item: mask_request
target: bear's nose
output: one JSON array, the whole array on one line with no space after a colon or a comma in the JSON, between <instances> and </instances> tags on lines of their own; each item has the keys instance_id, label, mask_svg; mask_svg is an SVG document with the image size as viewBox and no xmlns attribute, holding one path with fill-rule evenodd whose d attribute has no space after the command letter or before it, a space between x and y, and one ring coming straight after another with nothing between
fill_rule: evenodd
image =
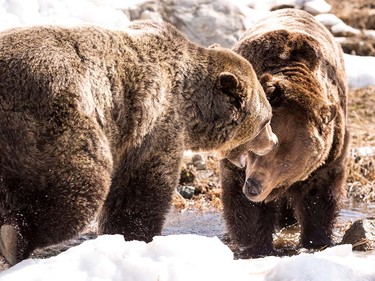
<instances>
[{"instance_id":1,"label":"bear's nose","mask_svg":"<svg viewBox=\"0 0 375 281\"><path fill-rule=\"evenodd\" d=\"M246 196L251 197L258 196L261 192L261 182L255 178L249 177L246 181L245 185L244 192Z\"/></svg>"}]
</instances>

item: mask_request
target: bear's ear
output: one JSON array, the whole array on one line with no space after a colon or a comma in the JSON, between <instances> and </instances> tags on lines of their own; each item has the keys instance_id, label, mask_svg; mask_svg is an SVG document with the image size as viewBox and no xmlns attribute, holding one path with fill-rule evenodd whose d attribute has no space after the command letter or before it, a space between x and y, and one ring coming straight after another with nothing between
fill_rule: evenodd
<instances>
[{"instance_id":1,"label":"bear's ear","mask_svg":"<svg viewBox=\"0 0 375 281\"><path fill-rule=\"evenodd\" d=\"M274 78L271 74L265 74L260 78L260 82L265 92L267 98L269 102L273 109L274 109L281 105L283 101L285 98L285 91L283 83L282 85L282 80Z\"/></svg>"},{"instance_id":2,"label":"bear's ear","mask_svg":"<svg viewBox=\"0 0 375 281\"><path fill-rule=\"evenodd\" d=\"M238 109L240 109L243 105L244 98L242 94L241 95L242 92L240 88L240 83L238 79L234 74L227 72L221 72L219 76L219 84L220 90L223 94L227 95L230 99L232 104Z\"/></svg>"},{"instance_id":3,"label":"bear's ear","mask_svg":"<svg viewBox=\"0 0 375 281\"><path fill-rule=\"evenodd\" d=\"M219 76L219 82L221 90L225 93L229 93L233 94L236 91L239 84L238 78L233 74L228 72L221 72Z\"/></svg>"},{"instance_id":4,"label":"bear's ear","mask_svg":"<svg viewBox=\"0 0 375 281\"><path fill-rule=\"evenodd\" d=\"M320 116L321 116L323 124L327 125L328 124L334 119L337 113L337 106L332 104L330 105L325 105L321 108L320 112Z\"/></svg>"}]
</instances>

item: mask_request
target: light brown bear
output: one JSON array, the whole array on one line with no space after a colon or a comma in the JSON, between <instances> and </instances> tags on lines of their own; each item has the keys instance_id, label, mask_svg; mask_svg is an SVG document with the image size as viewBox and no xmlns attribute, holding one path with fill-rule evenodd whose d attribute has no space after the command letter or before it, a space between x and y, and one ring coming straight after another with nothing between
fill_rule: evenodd
<instances>
[{"instance_id":1,"label":"light brown bear","mask_svg":"<svg viewBox=\"0 0 375 281\"><path fill-rule=\"evenodd\" d=\"M134 22L127 30L116 31L95 27L62 28L58 27L40 27L13 29L0 34L0 247L2 254L11 265L27 257L34 249L63 241L78 235L100 210L99 221L100 234L123 234L126 240L136 239L150 241L154 235L160 234L173 191L178 182L183 151L187 149L217 151L237 162L244 157L242 152L231 153L232 149L241 146L245 150L250 148L263 152L272 148L277 140L270 130L271 108L249 62L232 51L221 48L204 48L190 42L171 25L146 22ZM263 143L253 143L252 139L260 132Z\"/></svg>"},{"instance_id":2,"label":"light brown bear","mask_svg":"<svg viewBox=\"0 0 375 281\"><path fill-rule=\"evenodd\" d=\"M273 236L275 229L293 223L297 219L301 227L300 244L306 248L318 248L332 245L332 228L345 192L344 184L346 177L345 169L349 138L346 129L347 92L342 50L327 29L316 21L313 16L303 11L292 9L284 9L271 13L248 30L233 49L251 62L271 104L273 111L271 127L279 139L279 146L263 157L250 152L247 162L246 170L237 168L224 159L221 163L224 215L230 236L240 248L239 257L256 257L275 253L273 246Z\"/></svg>"}]
</instances>

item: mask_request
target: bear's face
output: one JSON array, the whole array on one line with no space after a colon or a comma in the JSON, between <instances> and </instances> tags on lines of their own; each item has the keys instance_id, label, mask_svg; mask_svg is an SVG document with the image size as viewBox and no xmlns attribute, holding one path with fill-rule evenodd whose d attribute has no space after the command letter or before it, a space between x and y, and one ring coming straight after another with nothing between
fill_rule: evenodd
<instances>
[{"instance_id":1,"label":"bear's face","mask_svg":"<svg viewBox=\"0 0 375 281\"><path fill-rule=\"evenodd\" d=\"M240 110L233 111L237 106L228 106L228 112L232 112L232 115L237 115L238 120L242 119L234 133L232 139L220 148L219 152L225 157L237 166L242 167L246 166L246 160L249 150L259 155L263 155L269 152L277 145L278 141L277 137L272 131L270 123L272 111L264 92L258 81L255 79L250 83L245 80L241 81L241 86L238 86L236 90L243 92L240 94L244 97L241 106L239 103L237 108ZM248 77L256 77L253 73ZM223 86L219 89L223 92Z\"/></svg>"},{"instance_id":2,"label":"bear's face","mask_svg":"<svg viewBox=\"0 0 375 281\"><path fill-rule=\"evenodd\" d=\"M328 156L332 143L334 127L332 121L336 114L336 107L324 101L317 99L310 99L310 93L305 93L303 87L297 87L287 81L270 81L264 85L269 100L273 109L273 116L271 122L272 129L279 139L279 145L273 150L265 155L257 155L251 152L247 160L246 171L246 180L243 191L250 200L257 202L265 200L270 200L280 191L294 183L305 179L316 169L323 164ZM304 101L301 103L301 95Z\"/></svg>"},{"instance_id":3,"label":"bear's face","mask_svg":"<svg viewBox=\"0 0 375 281\"><path fill-rule=\"evenodd\" d=\"M260 154L268 153L277 143L277 138L271 129L270 122L272 115L272 109L250 63L242 57L232 51L215 46L207 50L210 69L210 81L197 83L193 95L189 95L189 107L183 111L187 130L187 148L194 150L202 149L215 151L220 158L227 158L238 166L244 166L247 152L251 150ZM256 137L257 141L253 142Z\"/></svg>"}]
</instances>

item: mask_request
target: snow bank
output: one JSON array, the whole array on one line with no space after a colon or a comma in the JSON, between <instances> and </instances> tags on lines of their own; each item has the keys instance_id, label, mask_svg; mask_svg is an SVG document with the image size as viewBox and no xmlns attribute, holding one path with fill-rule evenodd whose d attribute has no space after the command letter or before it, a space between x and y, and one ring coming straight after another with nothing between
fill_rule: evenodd
<instances>
[{"instance_id":1,"label":"snow bank","mask_svg":"<svg viewBox=\"0 0 375 281\"><path fill-rule=\"evenodd\" d=\"M120 28L129 23L129 19L121 10L145 1L146 0L132 0L128 1L114 0L102 1L104 0L26 0L4 0L0 9L0 30L18 26L28 26L46 24L72 25L83 24L95 24L104 26L110 28Z\"/></svg>"},{"instance_id":2,"label":"snow bank","mask_svg":"<svg viewBox=\"0 0 375 281\"><path fill-rule=\"evenodd\" d=\"M7 270L0 274L0 281L17 281L21 280L36 281L96 280L105 281L192 281L208 280L223 281L234 280L238 281L253 280L289 280L308 281L335 280L346 281L375 280L375 254L367 257L359 257L354 255L351 250L351 245L337 246L315 254L303 254L292 257L268 257L260 259L246 260L234 260L231 250L215 237L211 238L195 235L175 235L155 237L153 241L147 244L143 242L135 241L125 242L121 235L103 235L94 240L87 241L56 256L48 259L28 259Z\"/></svg>"},{"instance_id":3,"label":"snow bank","mask_svg":"<svg viewBox=\"0 0 375 281\"><path fill-rule=\"evenodd\" d=\"M360 88L365 87L369 85L375 85L375 57L369 56L356 56L344 54L346 72L348 80L348 84L350 88Z\"/></svg>"},{"instance_id":4,"label":"snow bank","mask_svg":"<svg viewBox=\"0 0 375 281\"><path fill-rule=\"evenodd\" d=\"M361 31L346 24L340 19L335 15L331 14L320 14L315 16L315 19L324 25L330 27L331 31L335 34L341 33L343 34L347 33L348 34L354 35L358 35L362 32Z\"/></svg>"},{"instance_id":5,"label":"snow bank","mask_svg":"<svg viewBox=\"0 0 375 281\"><path fill-rule=\"evenodd\" d=\"M121 235L108 236L99 236L96 240L87 241L55 257L45 260L27 260L19 264L0 275L1 281L20 280L44 280L48 281L53 280L107 280L118 281L122 280L133 281L169 280L173 281L184 280L230 280L234 277L238 280L245 280L246 275L240 272L232 276L234 269L230 269L233 265L233 255L231 250L223 245L218 238L209 238L193 235L183 235L163 237L155 237L151 244L137 241L125 242Z\"/></svg>"}]
</instances>

